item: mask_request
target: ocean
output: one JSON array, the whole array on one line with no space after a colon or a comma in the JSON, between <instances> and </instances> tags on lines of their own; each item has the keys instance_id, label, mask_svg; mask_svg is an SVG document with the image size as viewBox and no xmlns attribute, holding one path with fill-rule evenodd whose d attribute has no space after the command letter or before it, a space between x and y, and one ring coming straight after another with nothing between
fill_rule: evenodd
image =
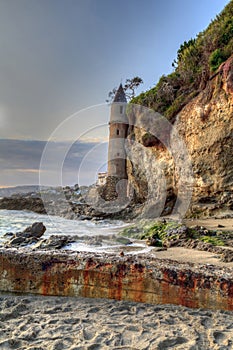
<instances>
[{"instance_id":1,"label":"ocean","mask_svg":"<svg viewBox=\"0 0 233 350\"><path fill-rule=\"evenodd\" d=\"M71 243L62 249L70 250L93 252L101 252L108 253L119 252L119 250L125 246L115 238L122 229L128 225L123 222L118 220L105 220L96 222L90 221L70 220L55 216L43 215L27 211L5 210L0 210L0 244L3 244L7 239L4 235L10 232L15 233L23 230L35 222L42 222L46 227L46 231L42 238L47 238L52 235L65 235L78 236L78 240L74 243ZM127 245L126 254L127 252L132 254L148 252L150 248L146 246L144 242L132 240L132 243Z\"/></svg>"}]
</instances>

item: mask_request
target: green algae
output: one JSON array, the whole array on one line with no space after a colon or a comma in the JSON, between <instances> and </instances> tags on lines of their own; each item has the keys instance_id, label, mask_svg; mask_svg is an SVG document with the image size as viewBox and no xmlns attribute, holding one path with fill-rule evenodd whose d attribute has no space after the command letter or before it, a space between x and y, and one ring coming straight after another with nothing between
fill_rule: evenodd
<instances>
[{"instance_id":1,"label":"green algae","mask_svg":"<svg viewBox=\"0 0 233 350\"><path fill-rule=\"evenodd\" d=\"M121 232L121 236L130 238L135 239L146 240L150 242L154 241L152 245L158 246L162 246L166 245L168 241L183 240L199 240L203 242L208 243L215 246L226 246L226 233L220 231L208 230L202 227L193 227L189 228L182 223L174 221L168 221L164 220L162 221L140 221L126 228Z\"/></svg>"}]
</instances>

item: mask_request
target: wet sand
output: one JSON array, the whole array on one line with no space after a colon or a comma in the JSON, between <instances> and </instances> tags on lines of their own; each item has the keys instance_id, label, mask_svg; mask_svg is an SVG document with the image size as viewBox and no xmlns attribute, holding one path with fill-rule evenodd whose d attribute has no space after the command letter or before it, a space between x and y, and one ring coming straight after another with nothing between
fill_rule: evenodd
<instances>
[{"instance_id":1,"label":"wet sand","mask_svg":"<svg viewBox=\"0 0 233 350\"><path fill-rule=\"evenodd\" d=\"M191 309L183 307L170 305L152 305L128 302L122 302L103 299L72 298L31 296L12 296L0 295L1 310L0 315L0 349L31 349L36 350L49 349L58 350L62 349L85 350L109 349L113 350L124 349L152 350L159 349L188 349L193 350L198 349L202 350L209 349L233 349L233 313L198 309Z\"/></svg>"},{"instance_id":2,"label":"wet sand","mask_svg":"<svg viewBox=\"0 0 233 350\"><path fill-rule=\"evenodd\" d=\"M173 247L171 248L166 249L168 250L157 251L157 249L156 248L151 250L150 254L160 259L169 259L181 262L192 263L196 264L207 265L206 264L219 266L224 268L225 267L229 267L233 268L233 262L225 263L227 262L222 262L220 259L220 255L211 252L195 250L196 249L189 249L181 247Z\"/></svg>"},{"instance_id":3,"label":"wet sand","mask_svg":"<svg viewBox=\"0 0 233 350\"><path fill-rule=\"evenodd\" d=\"M214 230L229 231L233 231L233 218L224 219L212 218L209 218L205 219L184 219L183 222L188 226L196 226L194 225L202 226L208 229Z\"/></svg>"}]
</instances>

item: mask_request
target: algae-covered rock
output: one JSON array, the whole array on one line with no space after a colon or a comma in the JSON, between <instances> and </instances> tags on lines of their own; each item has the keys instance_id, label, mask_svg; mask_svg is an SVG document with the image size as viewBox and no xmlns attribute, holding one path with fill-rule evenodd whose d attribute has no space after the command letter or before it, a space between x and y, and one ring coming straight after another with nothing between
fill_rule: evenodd
<instances>
[{"instance_id":1,"label":"algae-covered rock","mask_svg":"<svg viewBox=\"0 0 233 350\"><path fill-rule=\"evenodd\" d=\"M131 226L124 229L121 233L124 236L132 238L145 240L149 246L165 247L184 246L191 248L196 248L200 249L203 244L206 250L206 245L215 246L223 246L225 245L232 246L232 234L228 232L225 232L210 230L200 226L188 227L182 223L175 221L167 221L163 219L159 221L141 221Z\"/></svg>"},{"instance_id":2,"label":"algae-covered rock","mask_svg":"<svg viewBox=\"0 0 233 350\"><path fill-rule=\"evenodd\" d=\"M148 245L158 246L162 246L164 242L167 238L176 236L177 237L181 236L187 229L187 227L175 221L168 221L164 220L158 221L148 221L142 220L144 221L140 221L133 225L124 229L120 234L124 236L136 239L144 239L148 241Z\"/></svg>"}]
</instances>

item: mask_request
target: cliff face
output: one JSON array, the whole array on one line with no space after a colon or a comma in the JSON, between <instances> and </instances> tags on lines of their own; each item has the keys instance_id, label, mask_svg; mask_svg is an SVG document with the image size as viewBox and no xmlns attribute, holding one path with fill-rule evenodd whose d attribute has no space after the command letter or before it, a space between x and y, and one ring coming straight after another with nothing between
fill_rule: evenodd
<instances>
[{"instance_id":1,"label":"cliff face","mask_svg":"<svg viewBox=\"0 0 233 350\"><path fill-rule=\"evenodd\" d=\"M147 201L147 211L152 209L153 215L163 211L164 214L172 212L175 203L184 201L186 194L188 198L192 189L192 195L191 202L187 197L185 206L188 204L187 216L217 215L224 211L233 216L233 88L233 55L226 62L221 65L217 73L208 82L205 88L183 108L177 116L173 126L162 125L163 131L157 131L158 121L154 122L154 128L147 129L148 123L153 126L153 118L149 118L148 122L143 121L142 113L138 112L130 122L134 125L128 137L129 142L128 153L129 157L128 166L128 175L131 188L137 201ZM187 153L192 165L192 182L190 170L186 171L188 159ZM180 149L186 148L187 154L185 156ZM177 139L176 131L178 131L181 141ZM162 138L166 132L166 138ZM182 146L182 139L185 144Z\"/></svg>"}]
</instances>

